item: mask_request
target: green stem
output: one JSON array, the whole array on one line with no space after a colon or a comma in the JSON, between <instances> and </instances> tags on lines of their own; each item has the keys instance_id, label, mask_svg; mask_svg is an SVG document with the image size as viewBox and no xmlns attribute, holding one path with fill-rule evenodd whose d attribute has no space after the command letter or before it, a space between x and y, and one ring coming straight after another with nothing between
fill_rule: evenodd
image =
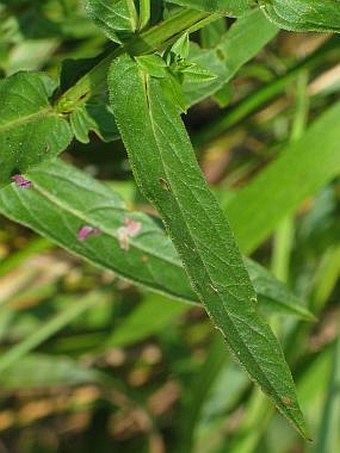
<instances>
[{"instance_id":1,"label":"green stem","mask_svg":"<svg viewBox=\"0 0 340 453\"><path fill-rule=\"evenodd\" d=\"M187 9L176 14L166 21L158 24L146 31L135 37L132 41L125 45L117 48L107 55L74 85L61 95L56 104L56 110L61 113L72 111L80 101L92 94L101 91L106 84L107 74L108 69L113 59L124 53L128 53L132 55L139 55L151 53L157 50L161 50L170 43L176 40L183 32L193 32L216 19L218 15L199 11Z\"/></svg>"}]
</instances>

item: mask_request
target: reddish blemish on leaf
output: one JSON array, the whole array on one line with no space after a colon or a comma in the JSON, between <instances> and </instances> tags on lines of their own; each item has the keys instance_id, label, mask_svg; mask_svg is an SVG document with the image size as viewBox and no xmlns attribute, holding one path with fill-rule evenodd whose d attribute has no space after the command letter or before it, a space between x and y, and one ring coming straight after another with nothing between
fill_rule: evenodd
<instances>
[{"instance_id":1,"label":"reddish blemish on leaf","mask_svg":"<svg viewBox=\"0 0 340 453\"><path fill-rule=\"evenodd\" d=\"M132 220L127 217L124 220L124 225L118 228L117 233L119 243L122 250L129 250L129 239L138 235L141 230L141 223L137 221Z\"/></svg>"},{"instance_id":2,"label":"reddish blemish on leaf","mask_svg":"<svg viewBox=\"0 0 340 453\"><path fill-rule=\"evenodd\" d=\"M135 236L140 232L141 228L141 223L137 221L132 220L126 217L124 220L124 223L126 228L128 232L130 237L134 237Z\"/></svg>"},{"instance_id":3,"label":"reddish blemish on leaf","mask_svg":"<svg viewBox=\"0 0 340 453\"><path fill-rule=\"evenodd\" d=\"M27 188L31 188L33 185L31 181L26 179L23 175L18 174L13 176L12 175L12 180L18 187Z\"/></svg>"},{"instance_id":4,"label":"reddish blemish on leaf","mask_svg":"<svg viewBox=\"0 0 340 453\"><path fill-rule=\"evenodd\" d=\"M87 225L85 225L81 227L78 232L78 240L82 241L86 240L89 236L99 236L101 233L101 231L97 228Z\"/></svg>"}]
</instances>

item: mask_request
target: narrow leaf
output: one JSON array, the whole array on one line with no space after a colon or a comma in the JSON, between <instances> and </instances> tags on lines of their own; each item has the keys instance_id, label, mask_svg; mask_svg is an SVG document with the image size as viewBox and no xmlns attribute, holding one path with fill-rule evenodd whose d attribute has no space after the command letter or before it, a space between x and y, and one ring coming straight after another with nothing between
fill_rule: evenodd
<instances>
[{"instance_id":1,"label":"narrow leaf","mask_svg":"<svg viewBox=\"0 0 340 453\"><path fill-rule=\"evenodd\" d=\"M106 94L105 95L93 97L77 106L73 113L70 114L69 119L73 134L78 141L82 143L90 143L89 134L92 132L96 134L102 141L109 142L118 139L119 135L110 107L109 107Z\"/></svg>"},{"instance_id":2,"label":"narrow leaf","mask_svg":"<svg viewBox=\"0 0 340 453\"><path fill-rule=\"evenodd\" d=\"M21 72L0 81L0 187L9 183L13 175L23 173L35 165L54 156L65 149L73 138L68 122L55 112L48 101L56 87L54 82L47 75L40 73L27 73Z\"/></svg>"},{"instance_id":3,"label":"narrow leaf","mask_svg":"<svg viewBox=\"0 0 340 453\"><path fill-rule=\"evenodd\" d=\"M281 413L285 415L302 435L306 435L303 418L297 401L294 383L280 347L270 328L260 316L256 306L256 296L227 221L212 194L209 190L199 169L191 144L177 110L163 94L159 81L142 72L134 60L127 56L119 57L112 65L109 74L109 86L113 111L124 142L127 148L136 180L144 194L158 210L182 259L185 269L194 289L216 327L221 332L234 356L246 370L250 376L272 400Z\"/></svg>"},{"instance_id":4,"label":"narrow leaf","mask_svg":"<svg viewBox=\"0 0 340 453\"><path fill-rule=\"evenodd\" d=\"M128 211L125 203L113 190L80 171L61 161L55 159L42 164L26 176L32 183L31 190L24 190L12 184L0 190L0 212L15 221L24 224L70 251L102 267L112 270L125 278L150 289L192 303L197 303L197 297L189 284L179 258L171 242L158 223L145 214ZM312 315L297 303L295 296L262 267L247 259L246 264L261 303L270 304L269 309L305 319L311 319ZM126 218L131 218L141 223L141 233L130 239L128 253L121 248L118 232L123 225ZM79 231L85 226L97 228L102 232L99 236L89 235L85 241L79 241Z\"/></svg>"}]
</instances>

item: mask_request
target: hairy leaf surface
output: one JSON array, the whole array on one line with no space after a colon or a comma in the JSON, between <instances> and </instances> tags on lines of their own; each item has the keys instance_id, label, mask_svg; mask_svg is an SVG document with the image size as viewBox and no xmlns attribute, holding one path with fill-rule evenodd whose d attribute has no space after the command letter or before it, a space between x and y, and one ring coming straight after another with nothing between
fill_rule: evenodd
<instances>
[{"instance_id":1,"label":"hairy leaf surface","mask_svg":"<svg viewBox=\"0 0 340 453\"><path fill-rule=\"evenodd\" d=\"M130 37L135 31L137 27L137 13L133 0L88 0L85 6L90 17L99 28L114 42L121 43Z\"/></svg>"},{"instance_id":2,"label":"hairy leaf surface","mask_svg":"<svg viewBox=\"0 0 340 453\"><path fill-rule=\"evenodd\" d=\"M197 163L191 144L176 108L164 95L159 81L142 72L132 58L123 55L112 64L109 76L109 86L113 111L124 142L128 151L135 178L144 194L158 210L182 259L185 269L194 289L215 325L221 332L234 356L243 366L251 377L273 401L282 414L286 416L302 434L306 436L303 418L297 401L294 383L280 347L270 328L260 316L256 304L256 296L228 223L214 197L208 188Z\"/></svg>"}]
</instances>

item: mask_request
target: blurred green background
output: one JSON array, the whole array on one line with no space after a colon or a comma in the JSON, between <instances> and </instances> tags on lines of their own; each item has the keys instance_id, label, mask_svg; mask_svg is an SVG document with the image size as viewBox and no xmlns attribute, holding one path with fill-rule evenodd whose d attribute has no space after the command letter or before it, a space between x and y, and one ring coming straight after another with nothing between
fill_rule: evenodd
<instances>
[{"instance_id":1,"label":"blurred green background","mask_svg":"<svg viewBox=\"0 0 340 453\"><path fill-rule=\"evenodd\" d=\"M0 452L36 453L41 452L233 452L323 452L334 453L339 450L340 402L339 286L340 260L340 182L336 179L302 204L294 216L280 220L274 234L255 251L254 257L290 287L318 318L318 323L308 323L287 317L271 316L271 323L282 342L297 385L301 404L314 440L312 444L305 443L272 408L228 355L203 310L147 292L116 277L112 272L100 270L67 253L27 229L0 217ZM185 122L197 146L197 156L208 181L223 205L239 189L245 186L290 143L303 135L308 124L340 98L340 40L329 35L282 32L239 72L237 76L217 97L203 101L188 112ZM107 47L107 40L86 18L81 0L11 1L0 0L0 78L22 70L45 70L58 80L61 62L66 58L78 59L96 56ZM103 143L93 134L88 144L73 142L63 158L95 177L107 182L135 207L148 212L148 208L135 186L124 149L120 142ZM254 114L245 113L227 129L217 134L212 127L220 117L219 109L247 106L247 100L256 93ZM207 31L192 36L197 41L207 39ZM266 209L259 199L258 210ZM276 80L282 80L279 90Z\"/></svg>"}]
</instances>

